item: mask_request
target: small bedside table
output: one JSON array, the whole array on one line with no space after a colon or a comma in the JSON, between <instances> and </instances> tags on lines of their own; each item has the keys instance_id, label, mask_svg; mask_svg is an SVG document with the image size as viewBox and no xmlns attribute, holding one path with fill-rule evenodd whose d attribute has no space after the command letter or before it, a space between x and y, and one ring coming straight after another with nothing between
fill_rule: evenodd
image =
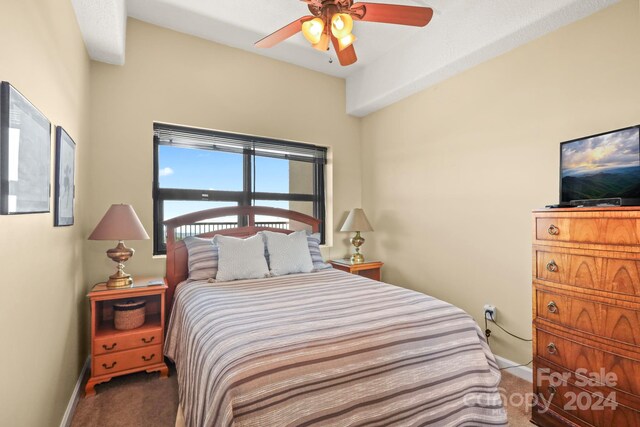
<instances>
[{"instance_id":1,"label":"small bedside table","mask_svg":"<svg viewBox=\"0 0 640 427\"><path fill-rule=\"evenodd\" d=\"M349 259L342 259L338 260L333 260L329 261L333 268L372 279L377 281L381 281L381 268L384 263L379 261L372 261L354 264L353 265Z\"/></svg>"},{"instance_id":2,"label":"small bedside table","mask_svg":"<svg viewBox=\"0 0 640 427\"><path fill-rule=\"evenodd\" d=\"M151 372L160 371L161 377L168 377L168 366L164 363L163 350L165 319L165 294L167 287L164 278L148 277L134 277L134 284L129 287L113 289L107 288L105 283L100 283L94 286L87 296L90 300L91 308L91 375L85 387L85 396L95 395L95 385L108 381L114 377L141 371ZM141 299L146 301L145 322L142 326L129 330L115 330L114 325L114 315L113 304L125 302L130 299ZM152 281L160 281L162 285L148 285Z\"/></svg>"}]
</instances>

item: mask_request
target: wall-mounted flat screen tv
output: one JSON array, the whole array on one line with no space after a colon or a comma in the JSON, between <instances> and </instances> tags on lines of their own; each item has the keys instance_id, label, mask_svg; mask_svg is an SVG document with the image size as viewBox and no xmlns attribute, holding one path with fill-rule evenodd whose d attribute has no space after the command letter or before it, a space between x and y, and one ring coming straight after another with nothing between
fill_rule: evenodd
<instances>
[{"instance_id":1,"label":"wall-mounted flat screen tv","mask_svg":"<svg viewBox=\"0 0 640 427\"><path fill-rule=\"evenodd\" d=\"M575 205L586 204L590 201L613 199L620 199L622 205L640 204L640 125L581 138L561 143L560 148L560 185L561 203L570 203Z\"/></svg>"}]
</instances>

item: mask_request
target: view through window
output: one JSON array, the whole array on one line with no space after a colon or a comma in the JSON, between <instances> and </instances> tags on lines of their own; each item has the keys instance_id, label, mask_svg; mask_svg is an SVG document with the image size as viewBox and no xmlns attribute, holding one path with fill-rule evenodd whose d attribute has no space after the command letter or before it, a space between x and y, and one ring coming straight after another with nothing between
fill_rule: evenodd
<instances>
[{"instance_id":1,"label":"view through window","mask_svg":"<svg viewBox=\"0 0 640 427\"><path fill-rule=\"evenodd\" d=\"M162 221L193 212L220 207L247 205L276 207L304 213L324 221L325 211L324 172L326 161L326 148L286 141L155 123L154 128L154 254L165 254L165 228ZM243 219L234 216L214 219L185 226L175 232L177 239L222 229L245 225ZM257 215L256 220L258 226L292 229L303 228L301 224L294 224L285 219ZM324 226L320 227L324 242Z\"/></svg>"}]
</instances>

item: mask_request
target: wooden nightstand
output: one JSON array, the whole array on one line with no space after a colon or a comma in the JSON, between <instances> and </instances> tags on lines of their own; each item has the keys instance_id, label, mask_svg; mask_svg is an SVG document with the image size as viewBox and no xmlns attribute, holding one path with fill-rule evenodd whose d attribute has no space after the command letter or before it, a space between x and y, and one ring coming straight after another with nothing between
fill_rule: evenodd
<instances>
[{"instance_id":1,"label":"wooden nightstand","mask_svg":"<svg viewBox=\"0 0 640 427\"><path fill-rule=\"evenodd\" d=\"M91 306L91 376L85 387L85 396L95 395L95 385L108 381L114 377L140 371L152 372L160 371L161 377L168 377L168 368L164 361L163 353L165 318L165 294L167 287L164 278L134 277L134 283L130 288L108 289L105 283L96 284L88 294ZM113 304L132 299L142 299L146 301L145 323L138 328L124 331L114 329ZM149 285L153 281L160 281L162 285Z\"/></svg>"},{"instance_id":2,"label":"wooden nightstand","mask_svg":"<svg viewBox=\"0 0 640 427\"><path fill-rule=\"evenodd\" d=\"M384 263L379 261L372 261L355 264L352 264L349 259L342 259L338 260L333 260L329 261L332 266L337 269L354 274L369 278L377 281L381 281L381 268Z\"/></svg>"}]
</instances>

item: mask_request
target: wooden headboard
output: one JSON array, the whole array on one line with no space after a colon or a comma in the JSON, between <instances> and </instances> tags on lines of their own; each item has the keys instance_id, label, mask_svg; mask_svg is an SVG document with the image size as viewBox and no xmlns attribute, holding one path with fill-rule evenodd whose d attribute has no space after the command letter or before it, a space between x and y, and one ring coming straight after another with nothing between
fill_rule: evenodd
<instances>
[{"instance_id":1,"label":"wooden headboard","mask_svg":"<svg viewBox=\"0 0 640 427\"><path fill-rule=\"evenodd\" d=\"M184 242L175 238L175 231L181 227L193 225L206 220L223 217L238 216L238 223L248 224L247 226L228 228L196 235L196 237L210 238L216 235L234 236L243 238L251 236L260 231L271 231L289 234L296 230L256 226L255 216L260 215L286 219L310 226L313 233L319 231L321 221L306 214L278 208L254 206L239 206L210 209L192 213L170 219L164 222L166 229L166 275L168 286L166 297L166 303L167 313L171 313L173 298L176 286L188 278L188 253Z\"/></svg>"}]
</instances>

